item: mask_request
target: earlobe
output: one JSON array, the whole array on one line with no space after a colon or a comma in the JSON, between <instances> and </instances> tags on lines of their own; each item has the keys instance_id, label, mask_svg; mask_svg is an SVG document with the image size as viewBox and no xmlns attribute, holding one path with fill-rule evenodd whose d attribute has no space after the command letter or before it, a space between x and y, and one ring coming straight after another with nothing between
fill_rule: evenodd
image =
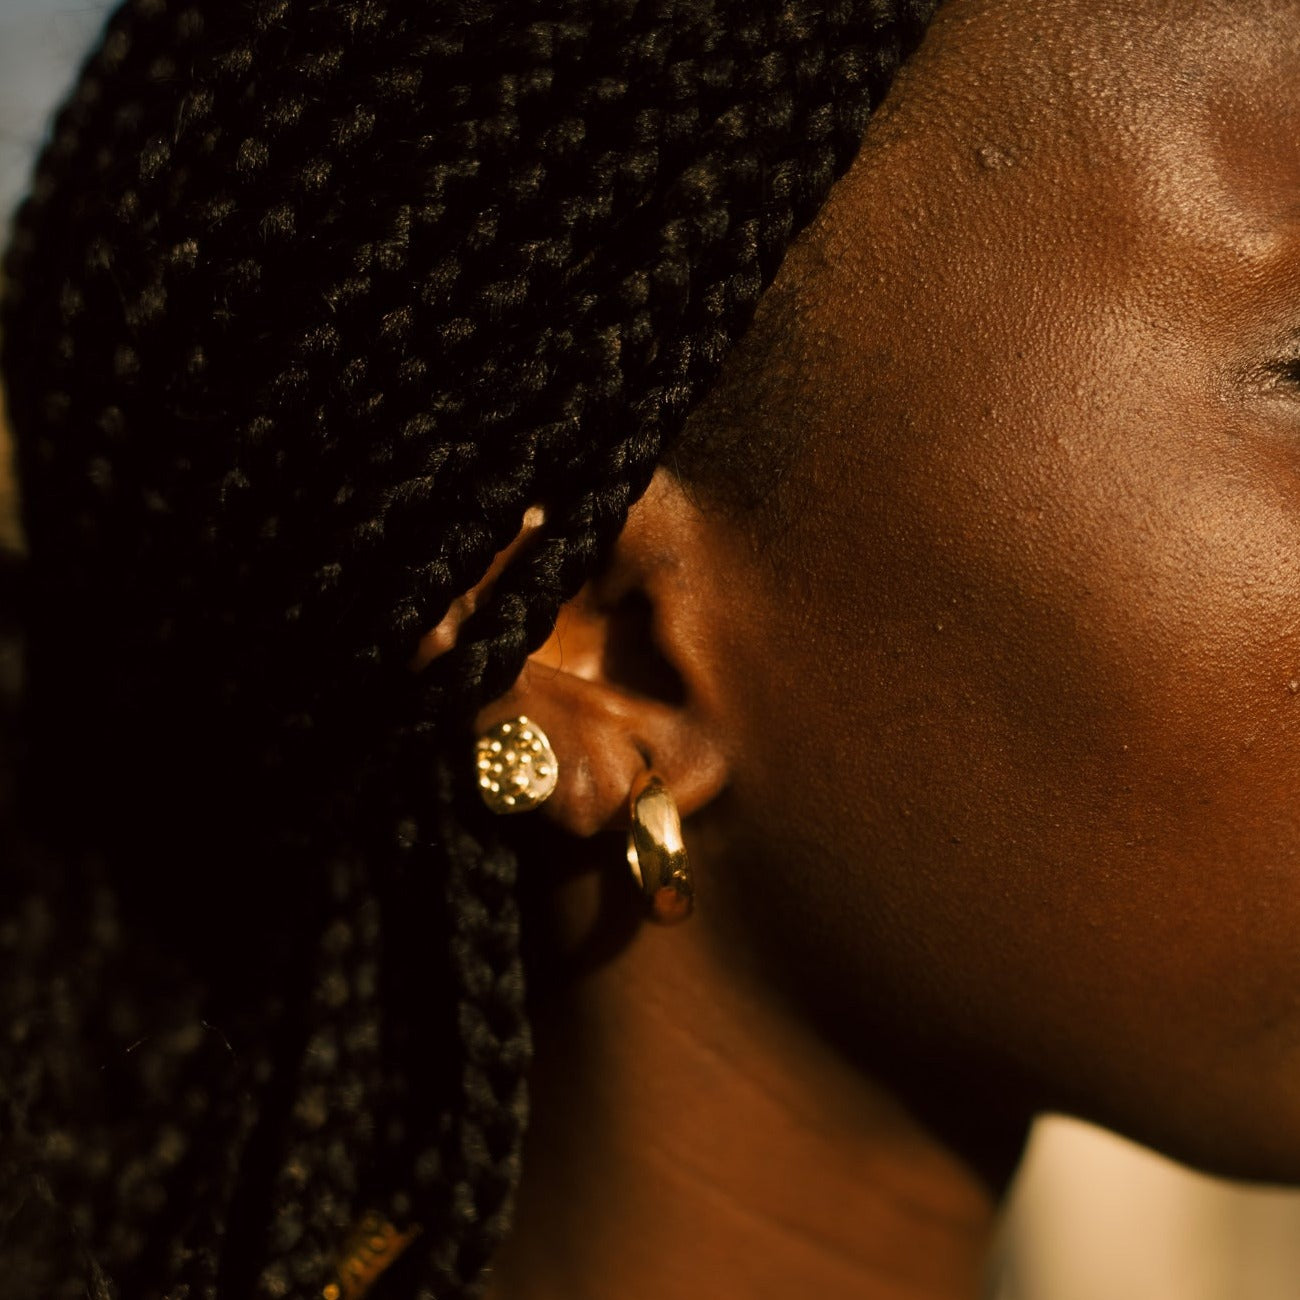
<instances>
[{"instance_id":1,"label":"earlobe","mask_svg":"<svg viewBox=\"0 0 1300 1300\"><path fill-rule=\"evenodd\" d=\"M670 791L685 818L712 800L728 782L725 750L710 703L714 695L709 676L710 603L702 597L701 582L709 572L702 518L671 475L660 469L645 496L635 506L606 566L565 608L550 639L529 660L512 690L479 714L479 731L521 714L545 730L560 768L555 789L540 811L575 837L631 828L631 800L652 771Z\"/></svg>"}]
</instances>

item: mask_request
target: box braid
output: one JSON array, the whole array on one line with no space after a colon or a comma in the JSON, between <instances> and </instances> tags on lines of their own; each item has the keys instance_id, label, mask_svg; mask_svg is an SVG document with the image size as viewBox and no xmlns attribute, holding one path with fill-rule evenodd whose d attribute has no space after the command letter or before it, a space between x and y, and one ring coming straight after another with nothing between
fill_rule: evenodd
<instances>
[{"instance_id":1,"label":"box braid","mask_svg":"<svg viewBox=\"0 0 1300 1300\"><path fill-rule=\"evenodd\" d=\"M467 719L509 684L604 552L803 228L856 152L867 117L927 24L934 0L128 0L116 10L51 133L5 260L3 360L29 540L26 792L34 913L0 927L15 1034L0 1075L0 1163L23 1188L0 1220L4 1251L29 1255L31 1294L185 1298L319 1296L346 1227L371 1208L424 1232L387 1284L440 1300L473 1293L508 1223L525 1120L529 1052L513 856L476 804L464 759ZM408 670L417 641L487 569L537 503L546 523L448 653L417 675Z\"/></svg>"}]
</instances>

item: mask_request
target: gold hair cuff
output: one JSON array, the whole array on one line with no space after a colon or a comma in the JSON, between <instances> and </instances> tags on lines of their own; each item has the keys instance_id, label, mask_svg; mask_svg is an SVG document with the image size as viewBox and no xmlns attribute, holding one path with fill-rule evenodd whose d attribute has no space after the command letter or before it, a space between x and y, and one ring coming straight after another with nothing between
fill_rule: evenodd
<instances>
[{"instance_id":1,"label":"gold hair cuff","mask_svg":"<svg viewBox=\"0 0 1300 1300\"><path fill-rule=\"evenodd\" d=\"M322 1300L362 1300L377 1280L403 1253L421 1231L416 1225L402 1232L377 1213L369 1212L356 1225L343 1245L332 1280L325 1285L320 1294Z\"/></svg>"}]
</instances>

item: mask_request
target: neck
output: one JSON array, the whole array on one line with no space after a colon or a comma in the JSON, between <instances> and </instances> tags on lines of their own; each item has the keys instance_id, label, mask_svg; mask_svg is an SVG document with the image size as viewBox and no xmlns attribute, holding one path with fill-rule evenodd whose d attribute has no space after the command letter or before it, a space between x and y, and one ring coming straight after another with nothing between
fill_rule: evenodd
<instances>
[{"instance_id":1,"label":"neck","mask_svg":"<svg viewBox=\"0 0 1300 1300\"><path fill-rule=\"evenodd\" d=\"M830 1300L969 1300L978 1295L995 1211L995 1194L967 1165L913 1119L888 1091L855 1071L805 1027L721 961L699 916L679 928L641 927L619 953L543 992L534 1017L537 1051L533 1083L533 1119L513 1234L493 1267L491 1300L691 1300L723 1294L762 1300L809 1294Z\"/></svg>"}]
</instances>

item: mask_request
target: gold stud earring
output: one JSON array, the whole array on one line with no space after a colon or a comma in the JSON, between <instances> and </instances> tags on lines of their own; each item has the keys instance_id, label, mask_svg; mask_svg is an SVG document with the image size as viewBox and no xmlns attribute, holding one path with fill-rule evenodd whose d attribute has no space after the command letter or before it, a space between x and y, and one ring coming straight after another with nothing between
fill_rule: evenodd
<instances>
[{"instance_id":1,"label":"gold stud earring","mask_svg":"<svg viewBox=\"0 0 1300 1300\"><path fill-rule=\"evenodd\" d=\"M693 882L687 854L683 843L680 816L672 795L657 774L646 770L634 783L630 797L632 828L628 836L627 859L633 875L641 889L654 919L667 925L679 922L689 917L693 907Z\"/></svg>"},{"instance_id":2,"label":"gold stud earring","mask_svg":"<svg viewBox=\"0 0 1300 1300\"><path fill-rule=\"evenodd\" d=\"M480 793L488 808L497 814L511 814L529 811L544 802L555 790L558 777L558 766L555 754L544 731L524 715L494 725L478 738L475 748L476 771Z\"/></svg>"}]
</instances>

